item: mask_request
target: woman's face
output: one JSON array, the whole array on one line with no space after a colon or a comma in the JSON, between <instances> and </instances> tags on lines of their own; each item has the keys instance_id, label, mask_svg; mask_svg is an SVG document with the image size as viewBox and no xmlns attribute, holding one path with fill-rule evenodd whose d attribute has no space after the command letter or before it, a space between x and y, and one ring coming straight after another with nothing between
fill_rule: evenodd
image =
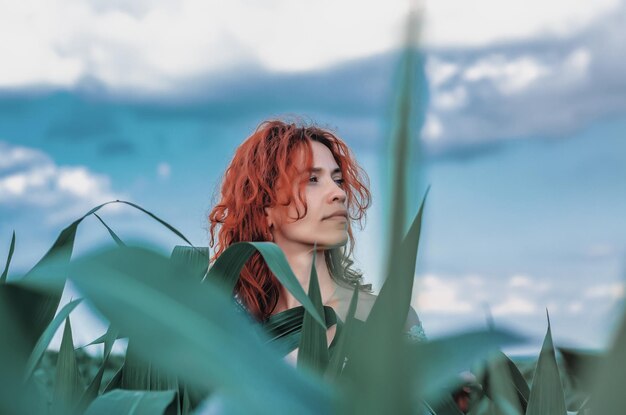
<instances>
[{"instance_id":1,"label":"woman's face","mask_svg":"<svg viewBox=\"0 0 626 415\"><path fill-rule=\"evenodd\" d=\"M299 211L301 216L304 211L304 206L296 197L288 207L287 216L276 208L266 208L267 218L275 243L282 246L291 245L303 245L312 248L316 241L318 248L323 249L345 245L348 240L348 221L346 207L346 194L343 188L342 174L330 150L323 144L315 141L311 141L313 157L313 170L307 175L304 171L302 177L307 181L304 192L308 210L306 215L299 220L295 221ZM292 194L297 195L299 179L295 179ZM299 153L300 161L304 160L303 155Z\"/></svg>"}]
</instances>

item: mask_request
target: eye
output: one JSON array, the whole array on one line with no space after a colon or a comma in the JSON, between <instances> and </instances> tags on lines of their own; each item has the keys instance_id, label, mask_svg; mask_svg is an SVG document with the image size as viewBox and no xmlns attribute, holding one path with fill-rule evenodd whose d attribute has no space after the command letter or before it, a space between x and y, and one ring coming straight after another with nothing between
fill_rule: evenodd
<instances>
[{"instance_id":1,"label":"eye","mask_svg":"<svg viewBox=\"0 0 626 415\"><path fill-rule=\"evenodd\" d=\"M313 176L311 176L309 180L310 183L312 180L316 180L314 181L317 182L317 177Z\"/></svg>"},{"instance_id":2,"label":"eye","mask_svg":"<svg viewBox=\"0 0 626 415\"><path fill-rule=\"evenodd\" d=\"M340 186L344 184L344 179L337 179L336 181Z\"/></svg>"}]
</instances>

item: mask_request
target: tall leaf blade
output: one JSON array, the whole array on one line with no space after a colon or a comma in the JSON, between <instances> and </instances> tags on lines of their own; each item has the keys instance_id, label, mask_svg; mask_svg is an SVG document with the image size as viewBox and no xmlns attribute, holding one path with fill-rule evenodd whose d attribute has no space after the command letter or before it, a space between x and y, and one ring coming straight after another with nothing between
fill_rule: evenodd
<instances>
[{"instance_id":1,"label":"tall leaf blade","mask_svg":"<svg viewBox=\"0 0 626 415\"><path fill-rule=\"evenodd\" d=\"M357 389L362 390L367 399L357 400L358 412L379 413L387 408L392 412L401 413L411 412L411 404L409 398L410 373L405 370L408 351L402 337L402 331L409 311L421 225L424 199L410 229L391 264L391 270L369 315L362 334L353 340L358 346L352 345L348 348L350 352L346 369L349 379L356 384Z\"/></svg>"},{"instance_id":2,"label":"tall leaf blade","mask_svg":"<svg viewBox=\"0 0 626 415\"><path fill-rule=\"evenodd\" d=\"M3 273L0 276L0 284L6 283L9 267L11 262L15 247L15 231L13 231L9 251L5 265Z\"/></svg>"},{"instance_id":3,"label":"tall leaf blade","mask_svg":"<svg viewBox=\"0 0 626 415\"><path fill-rule=\"evenodd\" d=\"M125 201L116 200L101 204L93 208L84 215L65 228L59 235L53 245L44 256L18 283L22 285L26 285L45 290L47 298L36 306L37 319L31 325L34 338L38 338L51 321L58 307L67 277L67 269L72 253L77 229L81 222L87 217L95 213L106 205L114 203L122 203L133 207L143 212L167 228L186 242L191 245L190 241L178 230L152 213L133 203Z\"/></svg>"},{"instance_id":4,"label":"tall leaf blade","mask_svg":"<svg viewBox=\"0 0 626 415\"><path fill-rule=\"evenodd\" d=\"M24 318L23 314L28 311L28 302L24 303L19 300L29 299L28 293L20 297L19 293L26 290L8 283L0 286L0 341L0 413L19 414L41 413L40 409L46 406L45 397L33 382L24 385L21 381L27 358L27 353L31 340L27 334L25 323L28 324L30 318ZM36 292L33 297L37 298Z\"/></svg>"},{"instance_id":5,"label":"tall leaf blade","mask_svg":"<svg viewBox=\"0 0 626 415\"><path fill-rule=\"evenodd\" d=\"M626 347L626 312L622 312L621 320L615 332L607 354L598 365L597 372L591 378L595 386L592 391L591 398L588 405L583 405L590 407L590 413L595 414L614 414L623 413L624 409L623 394L623 387L626 383Z\"/></svg>"},{"instance_id":6,"label":"tall leaf blade","mask_svg":"<svg viewBox=\"0 0 626 415\"><path fill-rule=\"evenodd\" d=\"M72 411L83 392L83 388L75 353L70 322L68 316L65 321L65 326L57 361L54 388L52 408L52 413L57 414L68 414Z\"/></svg>"},{"instance_id":7,"label":"tall leaf blade","mask_svg":"<svg viewBox=\"0 0 626 415\"><path fill-rule=\"evenodd\" d=\"M488 362L488 368L490 376L490 383L492 395L491 398L495 405L497 415L521 415L523 414L511 374L509 370L507 361L501 358L501 353L492 357Z\"/></svg>"},{"instance_id":8,"label":"tall leaf blade","mask_svg":"<svg viewBox=\"0 0 626 415\"><path fill-rule=\"evenodd\" d=\"M85 413L85 415L108 415L112 414L121 415L158 415L176 412L166 412L171 405L175 395L175 391L137 391L115 390L103 395L94 400Z\"/></svg>"},{"instance_id":9,"label":"tall leaf blade","mask_svg":"<svg viewBox=\"0 0 626 415\"><path fill-rule=\"evenodd\" d=\"M94 215L106 229L114 241L115 241L118 246L126 246L126 245L119 237L104 221L98 214L94 213Z\"/></svg>"},{"instance_id":10,"label":"tall leaf blade","mask_svg":"<svg viewBox=\"0 0 626 415\"><path fill-rule=\"evenodd\" d=\"M530 394L526 415L541 415L546 414L563 415L567 414L563 389L557 364L551 333L550 323L548 317L548 327L533 379Z\"/></svg>"},{"instance_id":11,"label":"tall leaf blade","mask_svg":"<svg viewBox=\"0 0 626 415\"><path fill-rule=\"evenodd\" d=\"M305 311L303 321L302 332L298 352L298 357L297 364L299 368L305 366L313 370L321 373L326 369L329 359L327 339L326 323L321 327L314 321L312 315ZM315 264L317 248L315 243L313 251L313 259L309 282L308 295L311 301L320 315L324 316L324 307L322 301Z\"/></svg>"},{"instance_id":12,"label":"tall leaf blade","mask_svg":"<svg viewBox=\"0 0 626 415\"><path fill-rule=\"evenodd\" d=\"M70 302L63 307L44 331L38 341L30 355L27 363L24 375L25 382L29 380L37 366L41 360L51 341L60 326L67 318L70 314L83 299L78 299Z\"/></svg>"},{"instance_id":13,"label":"tall leaf blade","mask_svg":"<svg viewBox=\"0 0 626 415\"><path fill-rule=\"evenodd\" d=\"M329 365L327 369L326 377L333 380L338 378L343 369L348 352L347 348L350 341L354 335L355 316L358 302L359 285L357 285L353 291L346 318L346 322L341 333L337 332L336 336L339 336L337 345L330 359Z\"/></svg>"},{"instance_id":14,"label":"tall leaf blade","mask_svg":"<svg viewBox=\"0 0 626 415\"><path fill-rule=\"evenodd\" d=\"M98 371L85 391L82 395L77 406L77 413L83 413L90 404L98 395L100 389L111 351L118 334L117 330L114 326L110 325L106 333L102 336L104 344L103 358L102 363Z\"/></svg>"}]
</instances>

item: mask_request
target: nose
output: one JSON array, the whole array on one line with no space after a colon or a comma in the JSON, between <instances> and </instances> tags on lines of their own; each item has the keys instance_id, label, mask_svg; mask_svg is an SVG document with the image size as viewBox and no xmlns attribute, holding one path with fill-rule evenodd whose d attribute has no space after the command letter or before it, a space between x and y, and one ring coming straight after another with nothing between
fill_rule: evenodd
<instances>
[{"instance_id":1,"label":"nose","mask_svg":"<svg viewBox=\"0 0 626 415\"><path fill-rule=\"evenodd\" d=\"M330 200L333 202L338 201L344 204L347 198L346 192L343 188L333 181L332 187L330 193Z\"/></svg>"}]
</instances>

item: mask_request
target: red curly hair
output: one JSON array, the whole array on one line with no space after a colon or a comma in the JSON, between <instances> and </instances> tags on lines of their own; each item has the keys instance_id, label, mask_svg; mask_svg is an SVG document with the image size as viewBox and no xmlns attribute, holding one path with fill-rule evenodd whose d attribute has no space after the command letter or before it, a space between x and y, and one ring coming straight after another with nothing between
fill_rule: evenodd
<instances>
[{"instance_id":1,"label":"red curly hair","mask_svg":"<svg viewBox=\"0 0 626 415\"><path fill-rule=\"evenodd\" d=\"M345 286L354 286L362 281L362 274L351 268L354 243L351 221L357 219L362 230L361 221L371 202L368 175L359 167L346 144L332 133L316 126L298 125L277 120L269 120L261 123L252 135L239 146L223 177L221 188L221 199L209 214L211 240L210 247L215 247L210 262L214 262L225 249L235 242L248 241L273 241L265 216L265 207L278 207L285 211L294 198L292 184L302 174L293 162L296 152L304 150L306 173L312 169L313 156L311 142L317 141L329 148L343 175L343 186L347 197L349 248L346 253L346 246L325 250L325 260L333 279ZM281 285L258 252L255 252L244 266L234 292L237 299L256 320L263 321L270 316L279 299ZM298 198L305 207L304 216L298 216L296 220L306 216L307 208L302 192L306 183L306 179L299 183ZM215 246L215 232L218 225L217 244ZM362 288L371 292L371 284Z\"/></svg>"}]
</instances>

